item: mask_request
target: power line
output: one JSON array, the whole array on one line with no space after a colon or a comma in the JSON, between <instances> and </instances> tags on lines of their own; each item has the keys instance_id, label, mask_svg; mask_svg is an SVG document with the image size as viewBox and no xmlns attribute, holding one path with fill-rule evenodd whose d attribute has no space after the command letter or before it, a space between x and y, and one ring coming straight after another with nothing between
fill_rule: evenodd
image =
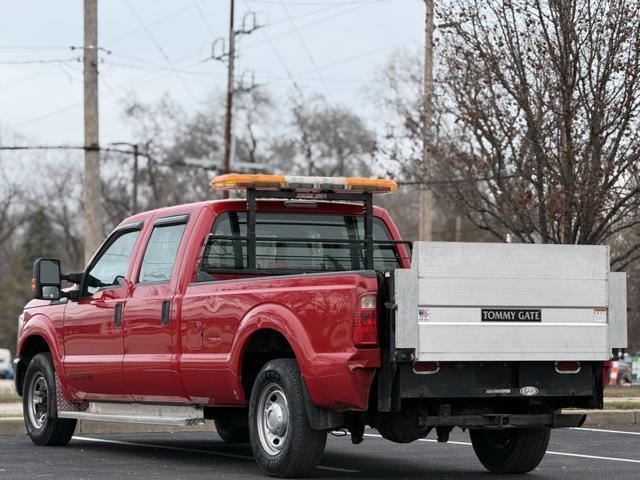
<instances>
[{"instance_id":1,"label":"power line","mask_svg":"<svg viewBox=\"0 0 640 480\"><path fill-rule=\"evenodd\" d=\"M310 6L325 5L342 6L352 4L361 3L365 3L372 4L377 3L389 0L351 0L321 1L317 0L301 1L295 2L297 1L287 0L284 2L277 0L249 0L254 3L265 4L278 4L287 3L293 6L303 6L301 7Z\"/></svg>"},{"instance_id":2,"label":"power line","mask_svg":"<svg viewBox=\"0 0 640 480\"><path fill-rule=\"evenodd\" d=\"M152 42L165 60L175 71L175 67L173 63L163 48L146 25L138 13L131 4L129 0L123 0L128 7L136 18ZM185 82L184 78L181 77L179 73L175 72L177 77L181 82L186 90L196 103L198 100L190 86Z\"/></svg>"},{"instance_id":3,"label":"power line","mask_svg":"<svg viewBox=\"0 0 640 480\"><path fill-rule=\"evenodd\" d=\"M67 49L70 47L62 46L0 46L0 50L58 50Z\"/></svg>"},{"instance_id":4,"label":"power line","mask_svg":"<svg viewBox=\"0 0 640 480\"><path fill-rule=\"evenodd\" d=\"M275 46L273 40L295 33L293 29L279 34L274 37L267 36L263 29L264 41L244 46L248 48L267 43L297 91L300 91L300 87ZM145 74L116 86L109 92L109 96L126 88L136 87L155 80L162 76L161 73L156 75ZM37 116L30 118L17 124L16 127L20 127L49 118L76 108L82 104L77 102ZM319 24L360 7L365 4L359 3L332 15L326 16L300 26L299 30ZM293 16L294 19L310 16L340 7L345 5L337 2L327 7L302 14ZM188 8L184 8L156 20L152 24L159 23L193 7L191 4ZM193 53L176 60L173 68L177 71L175 64L199 57L199 53ZM128 37L135 32L133 32L102 45L108 45ZM113 55L131 59L136 58L121 53L113 52ZM144 62L151 66L157 66L145 60L135 59L134 61ZM67 49L71 47L57 47L44 47L42 48ZM38 47L3 47L7 48L40 48ZM328 64L318 68L324 68L335 64ZM285 19L275 23L282 23L288 20ZM197 61L194 66L202 62ZM197 80L192 77L192 81ZM135 31L143 30L141 28Z\"/></svg>"},{"instance_id":5,"label":"power line","mask_svg":"<svg viewBox=\"0 0 640 480\"><path fill-rule=\"evenodd\" d=\"M202 7L200 4L199 0L194 0L193 3L194 5L197 9L199 13L199 16L201 20L207 29L210 35L214 38L215 34L214 30L212 26L209 22L207 18L207 16Z\"/></svg>"},{"instance_id":6,"label":"power line","mask_svg":"<svg viewBox=\"0 0 640 480\"><path fill-rule=\"evenodd\" d=\"M282 0L281 5L290 22L301 45L310 62L314 68L318 76L322 83L326 93L328 94L329 92L327 85L324 79L312 54L308 48L295 23L291 17L290 13L285 4Z\"/></svg>"},{"instance_id":7,"label":"power line","mask_svg":"<svg viewBox=\"0 0 640 480\"><path fill-rule=\"evenodd\" d=\"M48 59L26 60L18 60L0 61L0 65L22 65L39 64L64 63L73 62L77 62L81 61L81 57L71 57L73 58L57 59Z\"/></svg>"},{"instance_id":8,"label":"power line","mask_svg":"<svg viewBox=\"0 0 640 480\"><path fill-rule=\"evenodd\" d=\"M164 16L156 18L156 19L149 22L149 25L155 25L174 18L179 15L195 7L193 4L186 6L174 11ZM110 40L102 44L106 45L110 45L121 41L125 39L135 35L139 32L145 28L141 27L130 31L120 36Z\"/></svg>"},{"instance_id":9,"label":"power line","mask_svg":"<svg viewBox=\"0 0 640 480\"><path fill-rule=\"evenodd\" d=\"M366 4L358 3L340 11L304 24L298 27L299 30L305 29L325 22L332 19L360 8ZM295 33L295 29L292 29L270 37L271 41L272 40L278 39ZM257 42L248 45L244 48L250 48L264 44L266 42ZM332 9L333 11L333 7L326 10ZM389 1L387 0L380 0L383 1Z\"/></svg>"}]
</instances>

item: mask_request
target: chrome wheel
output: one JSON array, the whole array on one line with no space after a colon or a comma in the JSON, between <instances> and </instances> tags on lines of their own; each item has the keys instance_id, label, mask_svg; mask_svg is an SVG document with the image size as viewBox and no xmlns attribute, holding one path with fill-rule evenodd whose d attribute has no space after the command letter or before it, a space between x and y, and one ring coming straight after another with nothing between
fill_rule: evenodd
<instances>
[{"instance_id":1,"label":"chrome wheel","mask_svg":"<svg viewBox=\"0 0 640 480\"><path fill-rule=\"evenodd\" d=\"M38 372L33 378L29 388L27 397L29 418L30 422L36 429L40 429L45 425L48 412L48 389L45 377L42 373Z\"/></svg>"},{"instance_id":2,"label":"chrome wheel","mask_svg":"<svg viewBox=\"0 0 640 480\"><path fill-rule=\"evenodd\" d=\"M270 455L276 456L285 446L289 431L289 409L287 399L281 387L276 384L272 383L267 385L261 393L258 404L257 413L257 430L261 446Z\"/></svg>"}]
</instances>

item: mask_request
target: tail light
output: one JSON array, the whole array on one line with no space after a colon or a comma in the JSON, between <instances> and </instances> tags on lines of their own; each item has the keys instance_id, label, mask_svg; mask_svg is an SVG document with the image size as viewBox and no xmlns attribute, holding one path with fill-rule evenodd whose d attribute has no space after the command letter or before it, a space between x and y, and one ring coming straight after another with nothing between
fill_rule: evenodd
<instances>
[{"instance_id":1,"label":"tail light","mask_svg":"<svg viewBox=\"0 0 640 480\"><path fill-rule=\"evenodd\" d=\"M352 337L353 342L356 347L373 347L378 345L378 333L377 310L377 298L375 294L365 294L360 297L356 305L354 318L353 322Z\"/></svg>"},{"instance_id":2,"label":"tail light","mask_svg":"<svg viewBox=\"0 0 640 480\"><path fill-rule=\"evenodd\" d=\"M438 362L416 362L413 366L413 371L418 374L434 374L439 372L440 366Z\"/></svg>"},{"instance_id":3,"label":"tail light","mask_svg":"<svg viewBox=\"0 0 640 480\"><path fill-rule=\"evenodd\" d=\"M618 383L618 379L619 367L618 362L611 362L609 385L615 385Z\"/></svg>"},{"instance_id":4,"label":"tail light","mask_svg":"<svg viewBox=\"0 0 640 480\"><path fill-rule=\"evenodd\" d=\"M575 374L579 372L581 368L580 362L576 361L556 361L555 364L555 369L557 373L562 374Z\"/></svg>"}]
</instances>

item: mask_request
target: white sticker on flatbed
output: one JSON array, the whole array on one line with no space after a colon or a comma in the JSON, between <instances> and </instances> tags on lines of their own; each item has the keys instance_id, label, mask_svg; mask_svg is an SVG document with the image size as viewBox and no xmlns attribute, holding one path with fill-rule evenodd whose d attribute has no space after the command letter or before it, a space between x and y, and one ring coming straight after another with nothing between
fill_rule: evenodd
<instances>
[{"instance_id":1,"label":"white sticker on flatbed","mask_svg":"<svg viewBox=\"0 0 640 480\"><path fill-rule=\"evenodd\" d=\"M607 310L606 308L604 308L599 309L593 309L593 319L594 323L606 323L607 321Z\"/></svg>"}]
</instances>

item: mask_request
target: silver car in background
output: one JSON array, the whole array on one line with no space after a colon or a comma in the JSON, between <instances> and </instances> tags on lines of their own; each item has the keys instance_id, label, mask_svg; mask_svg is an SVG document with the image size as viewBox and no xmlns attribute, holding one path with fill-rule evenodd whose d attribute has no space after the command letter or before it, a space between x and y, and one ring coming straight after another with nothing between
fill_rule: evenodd
<instances>
[{"instance_id":1,"label":"silver car in background","mask_svg":"<svg viewBox=\"0 0 640 480\"><path fill-rule=\"evenodd\" d=\"M11 352L7 349L0 349L0 379L12 378Z\"/></svg>"}]
</instances>

